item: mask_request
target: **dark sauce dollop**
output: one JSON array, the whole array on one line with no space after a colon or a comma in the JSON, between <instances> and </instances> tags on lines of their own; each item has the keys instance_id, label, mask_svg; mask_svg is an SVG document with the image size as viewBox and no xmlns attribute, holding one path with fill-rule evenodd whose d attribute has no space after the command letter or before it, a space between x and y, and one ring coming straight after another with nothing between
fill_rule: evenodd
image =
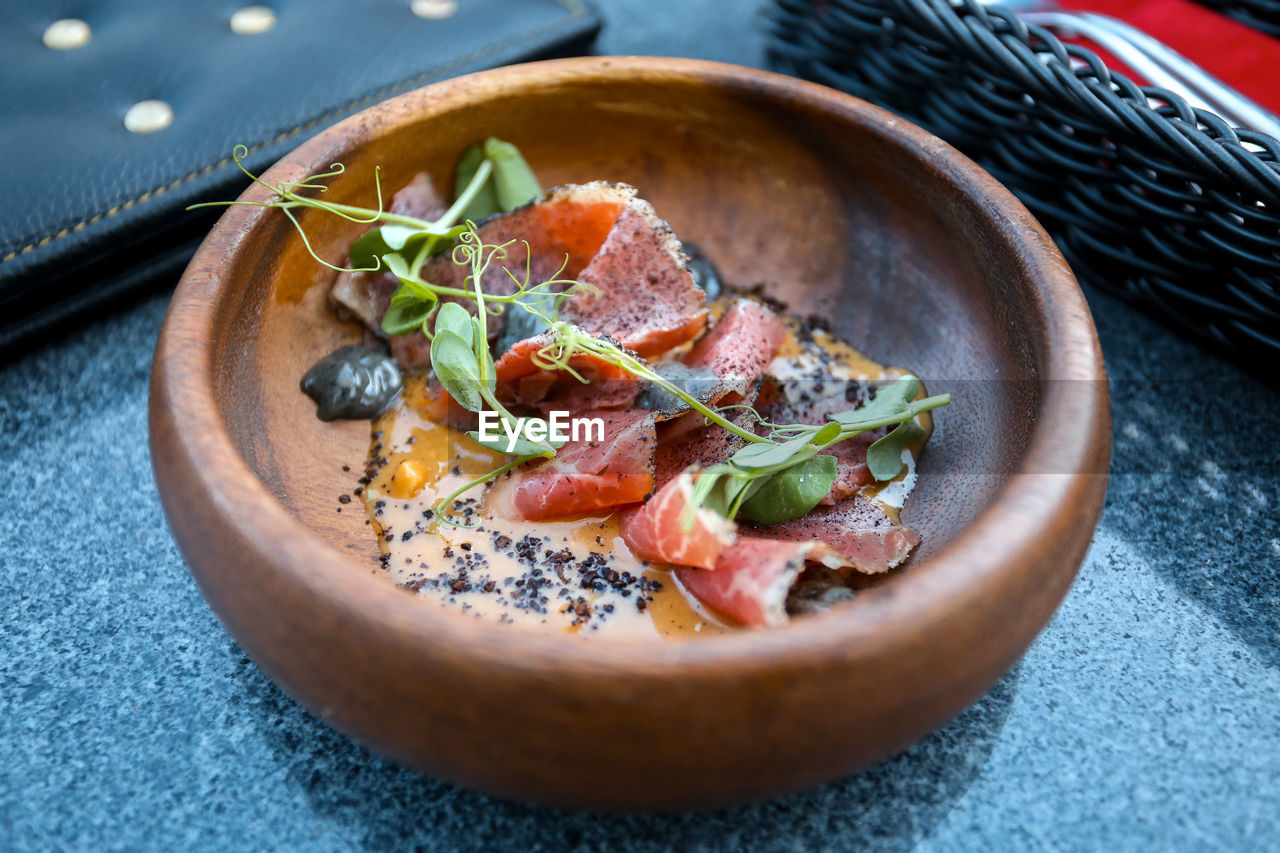
<instances>
[{"instance_id":1,"label":"dark sauce dollop","mask_svg":"<svg viewBox=\"0 0 1280 853\"><path fill-rule=\"evenodd\" d=\"M368 420L380 414L395 400L403 385L401 373L394 359L383 351L356 345L341 348L315 363L302 378L300 388L317 404L317 416L324 421L339 419Z\"/></svg>"},{"instance_id":2,"label":"dark sauce dollop","mask_svg":"<svg viewBox=\"0 0 1280 853\"><path fill-rule=\"evenodd\" d=\"M723 293L724 289L720 273L714 264L697 244L684 241L683 248L685 253L689 260L688 266L695 284L702 288L708 301L716 299Z\"/></svg>"}]
</instances>

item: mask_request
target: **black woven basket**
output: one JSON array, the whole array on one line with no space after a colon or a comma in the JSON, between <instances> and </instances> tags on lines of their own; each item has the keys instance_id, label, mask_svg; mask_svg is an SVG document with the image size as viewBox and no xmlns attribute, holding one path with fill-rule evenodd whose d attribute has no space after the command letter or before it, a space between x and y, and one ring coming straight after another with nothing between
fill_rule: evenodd
<instances>
[{"instance_id":1,"label":"black woven basket","mask_svg":"<svg viewBox=\"0 0 1280 853\"><path fill-rule=\"evenodd\" d=\"M1217 10L1276 38L1280 38L1280 0L1198 0L1201 4Z\"/></svg>"},{"instance_id":2,"label":"black woven basket","mask_svg":"<svg viewBox=\"0 0 1280 853\"><path fill-rule=\"evenodd\" d=\"M1063 43L1045 29L1023 23L1010 8L967 0L775 0L768 10L770 59L780 70L839 88L904 115L960 148L1013 190L1051 232L1081 281L1106 287L1155 310L1175 325L1235 357L1274 382L1280 347L1280 141L1260 133L1231 128L1216 115L1189 107L1181 98L1161 88L1141 88L1105 66L1088 48Z\"/></svg>"}]
</instances>

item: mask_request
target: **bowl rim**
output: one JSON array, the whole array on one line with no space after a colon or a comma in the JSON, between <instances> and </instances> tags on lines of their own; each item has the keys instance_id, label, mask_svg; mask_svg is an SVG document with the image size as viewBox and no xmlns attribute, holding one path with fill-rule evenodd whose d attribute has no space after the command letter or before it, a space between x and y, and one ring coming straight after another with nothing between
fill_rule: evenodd
<instances>
[{"instance_id":1,"label":"bowl rim","mask_svg":"<svg viewBox=\"0 0 1280 853\"><path fill-rule=\"evenodd\" d=\"M912 568L910 582L869 589L846 608L773 628L686 639L613 638L589 641L530 629L511 644L511 628L427 605L343 554L288 511L256 476L232 441L215 398L215 324L221 304L236 291L217 271L223 259L244 248L268 210L245 206L230 206L197 251L173 295L156 349L150 403L153 425L157 407L166 406L178 450L193 460L197 488L214 511L225 514L271 566L335 613L375 621L409 647L448 640L450 651L490 666L565 675L566 670L627 672L661 677L677 665L684 671L791 666L803 660L867 658L919 636L924 626L982 602L1022 558L1032 559L1048 538L1070 535L1055 519L1074 504L1087 504L1109 443L1109 405L1105 367L1087 303L1069 267L1042 227L1011 193L975 163L937 137L887 111L830 88L764 70L693 59L606 56L570 58L508 66L435 83L367 108L319 133L283 157L262 176L265 182L298 179L331 164L339 150L387 126L449 111L477 94L512 94L533 85L589 79L592 83L681 81L751 92L752 96L796 101L839 116L903 149L924 168L932 170L993 218L1018 252L1044 324L1046 392L1025 455L984 511L951 541ZM200 333L197 340L165 334L180 321ZM255 183L238 200L264 202L269 191ZM218 425L196 438L182 421ZM1010 528L1011 511L1026 523Z\"/></svg>"}]
</instances>

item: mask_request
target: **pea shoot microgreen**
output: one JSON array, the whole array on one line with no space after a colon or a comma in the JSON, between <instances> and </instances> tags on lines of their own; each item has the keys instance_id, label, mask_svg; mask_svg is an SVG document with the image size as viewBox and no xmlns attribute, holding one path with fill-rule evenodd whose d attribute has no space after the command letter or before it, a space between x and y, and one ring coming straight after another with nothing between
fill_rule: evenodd
<instances>
[{"instance_id":1,"label":"pea shoot microgreen","mask_svg":"<svg viewBox=\"0 0 1280 853\"><path fill-rule=\"evenodd\" d=\"M832 456L819 456L819 452L867 431L898 423L897 429L873 443L875 462L870 451L867 464L876 480L887 480L897 476L902 467L901 451L907 444L923 436L923 430L914 422L917 415L951 402L947 393L917 400L921 382L910 374L878 388L874 398L860 408L829 415L827 422L819 425L788 424L783 426L759 419L770 443L747 444L723 462L704 469L696 479L688 522L692 523L692 510L707 505L731 520L741 513L745 518L762 523L774 523L807 514L828 493L837 475L837 462Z\"/></svg>"},{"instance_id":2,"label":"pea shoot microgreen","mask_svg":"<svg viewBox=\"0 0 1280 853\"><path fill-rule=\"evenodd\" d=\"M471 412L493 411L509 426L521 422L497 397L496 369L487 331L490 317L504 317L509 330L545 330L548 342L531 355L535 366L589 382L573 365L581 357L613 365L684 403L700 416L741 439L745 444L725 461L695 472L693 496L685 522L691 526L697 508L708 507L731 521L738 516L767 524L805 515L828 493L837 475L837 459L820 451L867 431L892 425L896 428L869 446L867 464L874 478L881 481L895 478L903 468L902 451L924 435L915 417L951 401L947 394L918 399L920 380L908 375L878 389L873 399L859 408L830 415L823 424L773 424L747 406L713 406L610 338L595 335L557 316L563 301L592 288L562 276L565 265L547 279L532 285L528 244L523 278L499 263L515 286L513 292L488 293L482 283L492 265L505 259L512 243L486 244L474 223L529 203L543 194L539 183L515 145L492 138L465 150L455 172L456 191L453 203L437 220L429 221L385 210L378 168L374 172L377 207L373 209L324 201L325 182L345 173L341 163L302 181L267 183L244 168L245 146L236 147L232 158L251 180L273 191L270 201L210 203L192 207L245 204L280 209L295 227L309 253L321 264L344 273L387 271L399 281L380 326L389 337L421 331L429 339L432 371L452 399ZM467 435L488 448L508 453L509 461L441 498L434 516L443 525L464 526L450 514L460 496L532 460L552 458L563 443L522 438L512 444L487 440L476 430ZM311 208L373 227L352 244L346 268L317 255L295 211ZM452 262L469 270L462 287L439 286L421 277L426 262L448 250ZM750 412L756 422L751 430L732 417L736 408ZM463 303L474 303L474 315Z\"/></svg>"}]
</instances>

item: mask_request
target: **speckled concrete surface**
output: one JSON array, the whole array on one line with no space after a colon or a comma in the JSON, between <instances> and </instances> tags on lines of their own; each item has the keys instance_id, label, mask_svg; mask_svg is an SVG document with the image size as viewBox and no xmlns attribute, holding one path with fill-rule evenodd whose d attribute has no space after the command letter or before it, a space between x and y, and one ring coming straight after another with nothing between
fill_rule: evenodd
<instances>
[{"instance_id":1,"label":"speckled concrete surface","mask_svg":"<svg viewBox=\"0 0 1280 853\"><path fill-rule=\"evenodd\" d=\"M491 800L396 768L324 727L275 688L239 651L200 597L163 525L145 449L146 378L165 299L155 296L0 370L0 464L7 485L0 527L0 849L511 849L515 850L924 849L1266 849L1280 840L1280 469L1274 445L1278 397L1106 296L1090 293L1113 378L1116 445L1108 505L1082 575L1053 621L1016 668L960 717L904 754L857 776L801 795L731 811L669 817L608 817L553 812ZM759 62L749 10L732 18L723 37L690 38L687 18L645 15L646 4L628 0L608 6L613 28L600 45L603 52L662 52Z\"/></svg>"}]
</instances>

